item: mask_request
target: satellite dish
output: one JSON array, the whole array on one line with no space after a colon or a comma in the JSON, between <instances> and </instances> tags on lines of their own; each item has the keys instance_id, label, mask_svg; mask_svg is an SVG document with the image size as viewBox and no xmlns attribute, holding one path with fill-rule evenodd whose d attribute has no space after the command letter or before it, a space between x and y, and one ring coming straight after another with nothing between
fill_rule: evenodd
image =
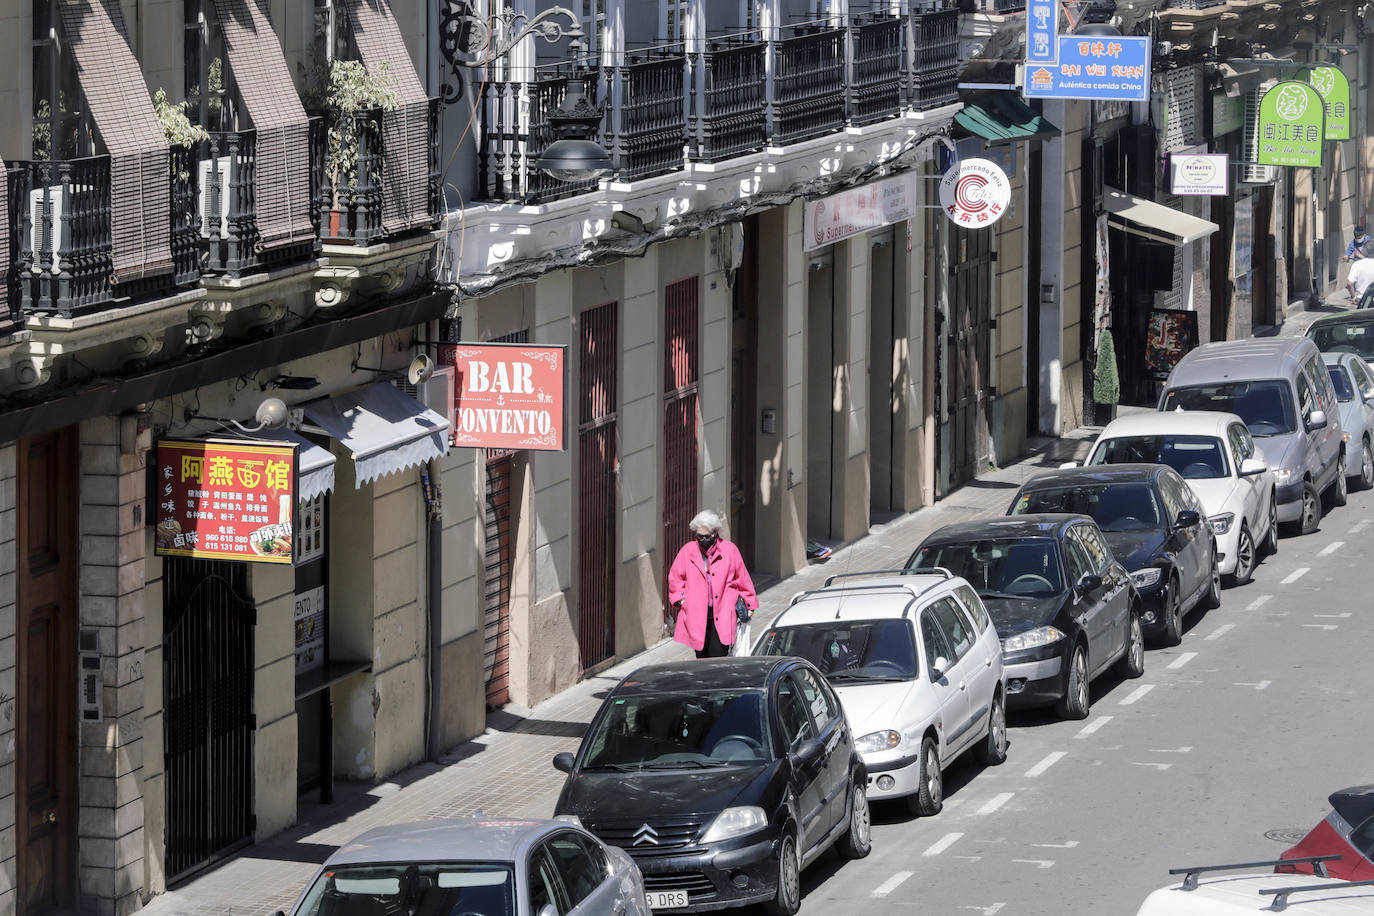
<instances>
[{"instance_id":1,"label":"satellite dish","mask_svg":"<svg viewBox=\"0 0 1374 916\"><path fill-rule=\"evenodd\" d=\"M434 362L427 355L422 353L413 359L407 371L408 382L413 385L419 385L429 380L434 372Z\"/></svg>"}]
</instances>

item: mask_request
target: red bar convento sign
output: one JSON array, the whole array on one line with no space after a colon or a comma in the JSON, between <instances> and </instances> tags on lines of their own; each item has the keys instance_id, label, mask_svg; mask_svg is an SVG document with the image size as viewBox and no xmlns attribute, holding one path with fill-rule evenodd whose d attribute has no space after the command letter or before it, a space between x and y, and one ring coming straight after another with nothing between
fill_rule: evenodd
<instances>
[{"instance_id":1,"label":"red bar convento sign","mask_svg":"<svg viewBox=\"0 0 1374 916\"><path fill-rule=\"evenodd\" d=\"M455 408L451 430L453 446L519 450L564 450L565 391L564 346L538 346L527 344L458 344L451 349L456 373Z\"/></svg>"}]
</instances>

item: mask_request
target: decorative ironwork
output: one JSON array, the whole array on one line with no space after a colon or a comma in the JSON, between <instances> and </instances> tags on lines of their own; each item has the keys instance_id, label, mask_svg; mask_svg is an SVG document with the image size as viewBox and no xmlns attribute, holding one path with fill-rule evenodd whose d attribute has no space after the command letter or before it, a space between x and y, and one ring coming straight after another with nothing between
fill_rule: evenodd
<instances>
[{"instance_id":1,"label":"decorative ironwork","mask_svg":"<svg viewBox=\"0 0 1374 916\"><path fill-rule=\"evenodd\" d=\"M786 145L843 129L845 119L845 29L819 25L790 27L791 35L776 42L774 59L775 63L772 138L777 145Z\"/></svg>"},{"instance_id":2,"label":"decorative ironwork","mask_svg":"<svg viewBox=\"0 0 1374 916\"><path fill-rule=\"evenodd\" d=\"M440 51L452 70L454 82L443 86L442 97L445 105L456 101L462 94L463 70L484 66L505 56L526 36L535 35L551 42L567 38L576 41L584 37L577 13L562 7L552 7L531 16L506 7L485 17L476 14L469 0L443 0L440 11Z\"/></svg>"},{"instance_id":3,"label":"decorative ironwork","mask_svg":"<svg viewBox=\"0 0 1374 916\"><path fill-rule=\"evenodd\" d=\"M902 57L902 22L897 18L879 14L871 17L859 17L850 30L851 51L848 108L849 122L854 125L865 125L896 116L901 109Z\"/></svg>"},{"instance_id":4,"label":"decorative ironwork","mask_svg":"<svg viewBox=\"0 0 1374 916\"><path fill-rule=\"evenodd\" d=\"M766 141L766 43L758 33L745 34L711 42L708 48L692 59L693 75L690 83L693 113L689 127L692 160L714 162L762 149Z\"/></svg>"}]
</instances>

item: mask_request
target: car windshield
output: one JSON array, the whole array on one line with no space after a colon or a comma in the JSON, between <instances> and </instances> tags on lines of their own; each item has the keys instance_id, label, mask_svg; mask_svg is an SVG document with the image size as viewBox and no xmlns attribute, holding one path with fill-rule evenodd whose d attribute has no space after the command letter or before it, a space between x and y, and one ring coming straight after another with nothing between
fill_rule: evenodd
<instances>
[{"instance_id":1,"label":"car windshield","mask_svg":"<svg viewBox=\"0 0 1374 916\"><path fill-rule=\"evenodd\" d=\"M514 916L516 910L513 872L509 863L459 862L342 866L325 871L308 891L298 912L302 916L371 916L382 913L471 913L480 916Z\"/></svg>"},{"instance_id":2,"label":"car windshield","mask_svg":"<svg viewBox=\"0 0 1374 916\"><path fill-rule=\"evenodd\" d=\"M1130 463L1158 463L1168 465L1186 479L1220 478L1228 476L1222 443L1218 437L1189 435L1153 435L1149 436L1127 436L1111 438L1098 444L1088 464L1094 465Z\"/></svg>"},{"instance_id":3,"label":"car windshield","mask_svg":"<svg viewBox=\"0 0 1374 916\"><path fill-rule=\"evenodd\" d=\"M1163 405L1163 410L1206 410L1234 413L1242 417L1253 437L1265 437L1292 433L1296 428L1292 400L1286 384L1276 380L1225 383L1177 388L1168 392Z\"/></svg>"},{"instance_id":4,"label":"car windshield","mask_svg":"<svg viewBox=\"0 0 1374 916\"><path fill-rule=\"evenodd\" d=\"M619 770L696 768L766 760L763 692L755 689L617 695L589 729L586 738L582 770Z\"/></svg>"},{"instance_id":5,"label":"car windshield","mask_svg":"<svg viewBox=\"0 0 1374 916\"><path fill-rule=\"evenodd\" d=\"M1353 352L1368 360L1374 360L1374 327L1366 321L1348 323L1334 322L1310 328L1307 334L1322 352Z\"/></svg>"},{"instance_id":6,"label":"car windshield","mask_svg":"<svg viewBox=\"0 0 1374 916\"><path fill-rule=\"evenodd\" d=\"M1342 366L1327 366L1328 374L1335 389L1338 401L1344 403L1354 400L1355 393L1347 371Z\"/></svg>"},{"instance_id":7,"label":"car windshield","mask_svg":"<svg viewBox=\"0 0 1374 916\"><path fill-rule=\"evenodd\" d=\"M1057 542L1050 538L1033 537L1016 539L978 539L961 542L923 546L917 552L910 565L915 568L942 567L970 582L982 598L1024 597L1033 598L1051 597L1063 591Z\"/></svg>"},{"instance_id":8,"label":"car windshield","mask_svg":"<svg viewBox=\"0 0 1374 916\"><path fill-rule=\"evenodd\" d=\"M878 620L874 621L828 621L824 623L772 628L763 636L757 654L796 656L807 659L832 681L863 680L912 680L918 675L916 650L910 622L906 620Z\"/></svg>"},{"instance_id":9,"label":"car windshield","mask_svg":"<svg viewBox=\"0 0 1374 916\"><path fill-rule=\"evenodd\" d=\"M1148 483L1131 483L1087 484L1054 488L1038 488L1022 494L1013 507L1013 514L1036 513L1077 513L1091 516L1104 532L1155 530L1161 528L1161 516L1156 495Z\"/></svg>"}]
</instances>

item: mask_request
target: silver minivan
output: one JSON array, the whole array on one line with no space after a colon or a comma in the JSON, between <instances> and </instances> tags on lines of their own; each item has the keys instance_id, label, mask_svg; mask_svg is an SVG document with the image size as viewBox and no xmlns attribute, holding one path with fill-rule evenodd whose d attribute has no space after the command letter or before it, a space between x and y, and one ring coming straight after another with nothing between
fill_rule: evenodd
<instances>
[{"instance_id":1,"label":"silver minivan","mask_svg":"<svg viewBox=\"0 0 1374 916\"><path fill-rule=\"evenodd\" d=\"M1188 353L1176 366L1166 382L1158 407L1162 410L1209 410L1235 413L1243 419L1275 475L1278 519L1305 534L1315 531L1321 516L1320 496L1325 492L1333 506L1345 505L1347 494L1347 457L1336 397L1318 348L1310 339L1278 337L1204 344Z\"/></svg>"}]
</instances>

